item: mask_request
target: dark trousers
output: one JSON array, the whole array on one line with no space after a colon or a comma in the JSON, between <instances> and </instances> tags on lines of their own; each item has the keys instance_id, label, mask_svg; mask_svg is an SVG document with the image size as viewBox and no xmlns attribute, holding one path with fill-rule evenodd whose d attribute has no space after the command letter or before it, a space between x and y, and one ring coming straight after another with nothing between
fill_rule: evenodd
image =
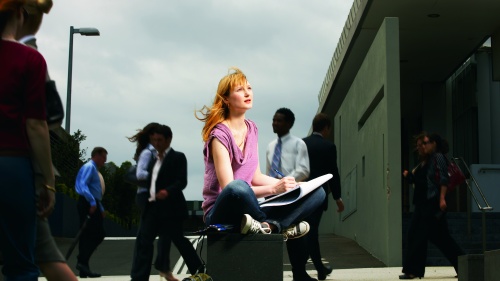
<instances>
[{"instance_id":1,"label":"dark trousers","mask_svg":"<svg viewBox=\"0 0 500 281\"><path fill-rule=\"evenodd\" d=\"M33 179L33 172L30 159L26 157L10 157L0 156L0 176L2 180L0 184L0 250L3 255L3 265L2 272L6 280L38 280L39 271L34 260L36 224L35 191Z\"/></svg>"},{"instance_id":2,"label":"dark trousers","mask_svg":"<svg viewBox=\"0 0 500 281\"><path fill-rule=\"evenodd\" d=\"M77 257L77 262L84 265L89 266L89 260L91 256L104 239L105 235L103 224L103 216L100 207L101 202L97 202L97 206L96 210L93 214L89 214L90 204L83 196L80 196L77 203L77 207L79 215L80 223L80 227L82 227L88 215L90 218L87 223L87 224L80 237L79 246L79 253Z\"/></svg>"},{"instance_id":3,"label":"dark trousers","mask_svg":"<svg viewBox=\"0 0 500 281\"><path fill-rule=\"evenodd\" d=\"M306 237L307 237L307 247L312 261L317 271L324 271L324 266L322 260L320 249L319 240L319 227L322 215L324 211L323 206L321 206L315 211L306 220L310 226L310 230Z\"/></svg>"},{"instance_id":4,"label":"dark trousers","mask_svg":"<svg viewBox=\"0 0 500 281\"><path fill-rule=\"evenodd\" d=\"M171 240L169 236L160 235L157 244L157 255L156 259L154 263L157 270L162 272L166 272L171 271L170 262L170 256ZM148 202L149 195L150 196L149 192L141 192L136 195L136 203L138 207L141 212L141 218L144 211Z\"/></svg>"},{"instance_id":5,"label":"dark trousers","mask_svg":"<svg viewBox=\"0 0 500 281\"><path fill-rule=\"evenodd\" d=\"M286 244L289 258L292 267L293 279L305 279L309 276L306 271L306 264L308 259L307 242L307 238L308 234L305 236L297 239L293 239L287 240Z\"/></svg>"},{"instance_id":6,"label":"dark trousers","mask_svg":"<svg viewBox=\"0 0 500 281\"><path fill-rule=\"evenodd\" d=\"M403 273L410 274L423 277L425 273L425 268L427 253L427 242L430 241L441 251L458 273L458 256L466 254L464 252L451 236L449 232L446 215L440 212L437 200L430 200L425 203L415 206L415 209L408 232L407 252L403 264Z\"/></svg>"},{"instance_id":7,"label":"dark trousers","mask_svg":"<svg viewBox=\"0 0 500 281\"><path fill-rule=\"evenodd\" d=\"M184 259L190 272L194 274L198 268L203 264L190 241L184 237L182 226L183 219L166 216L164 210L161 205L165 202L152 202L147 204L142 214L138 233L135 244L131 276L133 281L145 281L149 279L154 250L154 241L158 235L164 242L158 247L158 251L162 251L155 263L155 268L161 271L165 271L170 268L170 242L168 238L172 241L177 248Z\"/></svg>"}]
</instances>

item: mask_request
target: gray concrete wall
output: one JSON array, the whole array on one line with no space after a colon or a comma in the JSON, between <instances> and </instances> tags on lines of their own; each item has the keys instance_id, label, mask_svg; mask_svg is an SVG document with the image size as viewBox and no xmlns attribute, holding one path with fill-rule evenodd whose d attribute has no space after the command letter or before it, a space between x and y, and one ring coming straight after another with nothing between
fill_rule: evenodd
<instances>
[{"instance_id":1,"label":"gray concrete wall","mask_svg":"<svg viewBox=\"0 0 500 281\"><path fill-rule=\"evenodd\" d=\"M334 119L334 135L338 150L338 160L342 185L342 194L346 207L344 213L338 215L331 211L326 214L323 221L333 221L334 232L355 240L364 248L388 266L401 266L401 245L402 241L401 224L401 181L400 104L399 36L399 22L397 18L386 18L382 24L347 95Z\"/></svg>"}]
</instances>

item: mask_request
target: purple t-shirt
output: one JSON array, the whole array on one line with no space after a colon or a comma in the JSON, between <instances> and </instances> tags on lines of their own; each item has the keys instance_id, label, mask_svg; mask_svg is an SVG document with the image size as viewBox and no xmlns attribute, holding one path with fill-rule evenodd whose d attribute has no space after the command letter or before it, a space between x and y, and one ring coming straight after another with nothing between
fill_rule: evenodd
<instances>
[{"instance_id":1,"label":"purple t-shirt","mask_svg":"<svg viewBox=\"0 0 500 281\"><path fill-rule=\"evenodd\" d=\"M245 141L244 151L242 152L237 145L229 128L221 123L217 124L212 130L208 139L205 144L203 154L204 154L205 168L203 194L204 201L202 207L205 215L213 206L222 189L219 184L216 173L213 158L210 154L210 145L212 140L216 138L225 146L229 153L234 179L246 181L250 186L254 174L258 166L258 130L254 122L250 120L245 120L248 129Z\"/></svg>"}]
</instances>

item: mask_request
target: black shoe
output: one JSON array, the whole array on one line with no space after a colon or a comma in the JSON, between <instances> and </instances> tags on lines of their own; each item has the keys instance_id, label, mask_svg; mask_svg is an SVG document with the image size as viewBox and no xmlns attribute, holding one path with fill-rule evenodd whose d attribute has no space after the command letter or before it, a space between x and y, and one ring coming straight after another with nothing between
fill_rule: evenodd
<instances>
[{"instance_id":1,"label":"black shoe","mask_svg":"<svg viewBox=\"0 0 500 281\"><path fill-rule=\"evenodd\" d=\"M92 278L96 278L101 277L101 274L93 272L90 269L87 265L84 265L80 263L77 263L76 268L79 272L80 278L88 278L86 277Z\"/></svg>"},{"instance_id":2,"label":"black shoe","mask_svg":"<svg viewBox=\"0 0 500 281\"><path fill-rule=\"evenodd\" d=\"M194 272L190 270L188 271L192 274L190 275L194 275L198 273L206 273L206 269L204 264L201 264Z\"/></svg>"},{"instance_id":3,"label":"black shoe","mask_svg":"<svg viewBox=\"0 0 500 281\"><path fill-rule=\"evenodd\" d=\"M201 264L197 270L198 273L206 273L206 268L204 264L202 264L202 266Z\"/></svg>"},{"instance_id":4,"label":"black shoe","mask_svg":"<svg viewBox=\"0 0 500 281\"><path fill-rule=\"evenodd\" d=\"M421 279L423 277L413 275L411 274L405 274L407 273L404 274L399 276L399 279L405 280L409 279L413 279L417 278Z\"/></svg>"},{"instance_id":5,"label":"black shoe","mask_svg":"<svg viewBox=\"0 0 500 281\"><path fill-rule=\"evenodd\" d=\"M296 276L296 275L293 276L293 280L291 281L319 281L316 279L311 277L306 273L305 272L303 276L302 273L300 276Z\"/></svg>"},{"instance_id":6,"label":"black shoe","mask_svg":"<svg viewBox=\"0 0 500 281\"><path fill-rule=\"evenodd\" d=\"M318 280L325 280L328 275L332 273L333 269L329 266L323 266L323 270L318 271Z\"/></svg>"}]
</instances>

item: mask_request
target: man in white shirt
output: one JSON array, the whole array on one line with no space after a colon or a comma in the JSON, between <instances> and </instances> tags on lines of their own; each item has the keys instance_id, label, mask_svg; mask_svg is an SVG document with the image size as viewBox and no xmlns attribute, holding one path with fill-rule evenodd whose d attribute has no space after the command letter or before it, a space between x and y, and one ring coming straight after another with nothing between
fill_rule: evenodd
<instances>
[{"instance_id":1,"label":"man in white shirt","mask_svg":"<svg viewBox=\"0 0 500 281\"><path fill-rule=\"evenodd\" d=\"M185 261L190 272L194 274L199 270L203 270L203 264L192 244L183 234L183 222L188 216L187 204L182 191L187 185L187 160L184 153L176 151L170 146L172 139L172 131L167 125L160 125L152 135L152 143L157 151L157 159L148 179L149 185L149 199L141 215L141 220L135 246L131 273L132 281L142 281L149 280L152 262L154 241L157 236L165 236L174 243ZM155 268L169 281L179 280L172 275L169 256L170 252L170 243L157 247L161 253L155 263Z\"/></svg>"},{"instance_id":2,"label":"man in white shirt","mask_svg":"<svg viewBox=\"0 0 500 281\"><path fill-rule=\"evenodd\" d=\"M302 139L290 134L290 129L294 126L295 117L292 111L287 108L280 108L275 113L272 124L273 132L277 134L278 138L270 142L267 148L266 155L266 174L278 178L286 176L294 177L297 182L303 181L308 178L310 173L309 158L306 144ZM318 281L307 274L305 266L309 255L305 238L303 237L298 239L288 240L286 244L292 269L294 281Z\"/></svg>"},{"instance_id":3,"label":"man in white shirt","mask_svg":"<svg viewBox=\"0 0 500 281\"><path fill-rule=\"evenodd\" d=\"M279 166L279 171L282 175L294 177L297 182L303 181L309 177L310 170L308 153L306 144L302 139L290 134L290 130L294 124L295 117L292 111L287 108L280 108L275 113L272 124L273 132L277 134L278 138L269 143L266 153L266 174L276 177L280 177L275 175L276 172L272 166L273 158L276 146L280 140L281 142L281 154Z\"/></svg>"}]
</instances>

